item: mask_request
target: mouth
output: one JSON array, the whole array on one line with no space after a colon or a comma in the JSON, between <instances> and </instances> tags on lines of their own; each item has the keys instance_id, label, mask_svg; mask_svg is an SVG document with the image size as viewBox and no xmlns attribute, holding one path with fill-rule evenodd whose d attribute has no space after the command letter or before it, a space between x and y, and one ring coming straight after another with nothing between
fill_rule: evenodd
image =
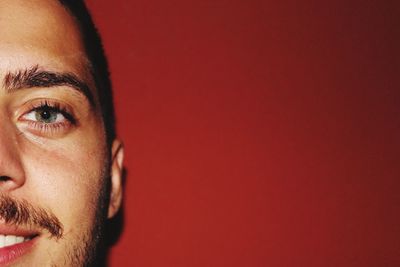
<instances>
[{"instance_id":1,"label":"mouth","mask_svg":"<svg viewBox=\"0 0 400 267\"><path fill-rule=\"evenodd\" d=\"M19 259L30 251L40 233L33 232L28 230L21 229L14 226L0 225L0 266L7 266L11 263Z\"/></svg>"},{"instance_id":2,"label":"mouth","mask_svg":"<svg viewBox=\"0 0 400 267\"><path fill-rule=\"evenodd\" d=\"M37 236L38 235L26 236L8 235L4 235L0 234L0 249L7 247L14 246L14 245L30 241L31 240Z\"/></svg>"}]
</instances>

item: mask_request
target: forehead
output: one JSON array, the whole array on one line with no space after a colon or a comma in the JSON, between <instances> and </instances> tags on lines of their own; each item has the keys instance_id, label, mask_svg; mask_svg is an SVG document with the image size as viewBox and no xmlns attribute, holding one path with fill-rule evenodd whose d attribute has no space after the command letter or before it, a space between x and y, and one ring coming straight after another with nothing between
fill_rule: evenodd
<instances>
[{"instance_id":1,"label":"forehead","mask_svg":"<svg viewBox=\"0 0 400 267\"><path fill-rule=\"evenodd\" d=\"M82 73L87 64L84 47L79 29L74 19L62 5L57 0L6 0L0 2L0 71L16 67L27 67L37 64L49 69Z\"/></svg>"}]
</instances>

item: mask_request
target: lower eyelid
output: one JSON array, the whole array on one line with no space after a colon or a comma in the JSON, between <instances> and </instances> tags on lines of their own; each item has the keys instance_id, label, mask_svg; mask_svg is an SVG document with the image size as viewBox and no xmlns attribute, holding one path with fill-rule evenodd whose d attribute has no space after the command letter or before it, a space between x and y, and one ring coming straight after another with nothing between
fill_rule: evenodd
<instances>
[{"instance_id":1,"label":"lower eyelid","mask_svg":"<svg viewBox=\"0 0 400 267\"><path fill-rule=\"evenodd\" d=\"M65 133L71 128L71 123L67 122L46 123L38 122L39 121L26 120L24 123L24 129L36 135L41 136L50 137L54 135Z\"/></svg>"}]
</instances>

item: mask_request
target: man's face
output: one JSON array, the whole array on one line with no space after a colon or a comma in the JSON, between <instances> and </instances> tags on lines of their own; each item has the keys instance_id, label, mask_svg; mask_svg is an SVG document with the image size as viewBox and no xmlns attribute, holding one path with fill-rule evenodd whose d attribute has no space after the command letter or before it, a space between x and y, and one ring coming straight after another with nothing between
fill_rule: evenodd
<instances>
[{"instance_id":1,"label":"man's face","mask_svg":"<svg viewBox=\"0 0 400 267\"><path fill-rule=\"evenodd\" d=\"M0 248L0 266L77 266L82 265L94 249L99 227L106 216L112 217L118 209L120 201L120 179L122 159L122 150L118 141L114 141L112 148L107 148L105 133L97 94L90 72L79 30L74 20L64 8L55 0L11 0L0 2ZM105 190L105 185L111 177L111 191ZM103 203L110 196L111 202Z\"/></svg>"}]
</instances>

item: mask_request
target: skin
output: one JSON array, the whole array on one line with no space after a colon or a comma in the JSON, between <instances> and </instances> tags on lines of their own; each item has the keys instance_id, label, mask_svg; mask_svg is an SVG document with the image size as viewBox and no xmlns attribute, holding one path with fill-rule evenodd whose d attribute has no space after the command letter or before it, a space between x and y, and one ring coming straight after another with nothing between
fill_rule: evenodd
<instances>
[{"instance_id":1,"label":"skin","mask_svg":"<svg viewBox=\"0 0 400 267\"><path fill-rule=\"evenodd\" d=\"M0 176L5 177L0 183L0 194L12 197L17 200L25 200L35 207L44 209L54 214L63 226L63 237L58 239L53 237L45 230L31 226L24 226L38 231L39 235L30 251L12 262L12 266L80 266L84 261L87 253L86 243L92 240L93 230L99 211L101 200L105 195L100 193L105 190L105 184L110 183L110 188L104 192L111 200L105 204L104 216L111 219L118 210L121 202L121 180L123 152L120 140L115 140L110 148L107 146L104 128L96 90L90 72L79 30L73 18L56 0L12 0L0 2L0 126ZM7 73L33 67L37 66L41 70L73 74L88 85L94 97L94 105L81 93L69 86L61 86L24 88L10 92L5 89L2 82ZM60 105L75 117L76 124L70 122L61 114L57 114L58 124L44 122L37 119L38 111L34 109L43 102ZM1 219L0 224L6 224Z\"/></svg>"}]
</instances>

